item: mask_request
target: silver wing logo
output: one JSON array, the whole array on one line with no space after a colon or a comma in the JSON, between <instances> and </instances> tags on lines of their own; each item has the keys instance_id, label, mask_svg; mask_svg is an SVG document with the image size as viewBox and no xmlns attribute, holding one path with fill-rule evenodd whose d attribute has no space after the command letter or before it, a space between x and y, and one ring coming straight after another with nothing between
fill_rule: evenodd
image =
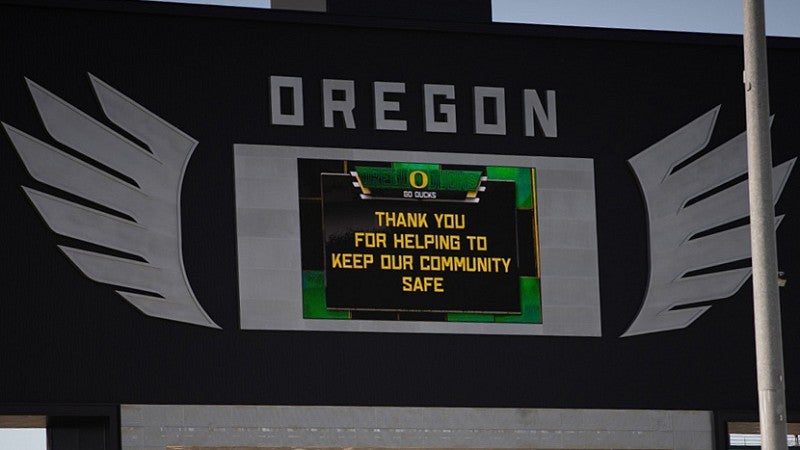
<instances>
[{"instance_id":1,"label":"silver wing logo","mask_svg":"<svg viewBox=\"0 0 800 450\"><path fill-rule=\"evenodd\" d=\"M45 184L93 203L127 215L131 220L28 187L24 190L48 226L58 234L135 256L140 260L65 246L58 247L89 279L137 291L115 291L146 315L215 328L219 328L203 309L192 291L184 269L181 245L180 194L186 165L198 142L90 74L92 85L104 112L110 121L146 145L150 151L96 120L29 80L27 84L46 129L55 140L86 158L99 163L130 179L132 183L71 155L4 123L3 127L32 177Z\"/></svg>"},{"instance_id":2,"label":"silver wing logo","mask_svg":"<svg viewBox=\"0 0 800 450\"><path fill-rule=\"evenodd\" d=\"M684 163L707 146L718 115L719 106L628 160L638 179L646 203L649 228L650 273L646 295L638 315L623 336L627 336L685 328L711 307L707 304L696 304L729 297L736 293L751 275L751 267L726 270L724 264L748 259L750 255L749 225L736 222L749 215L747 179L739 181L747 172L746 137L743 133L688 163ZM773 183L774 203L779 199L796 158L773 167ZM776 218L776 228L782 220L781 216Z\"/></svg>"}]
</instances>

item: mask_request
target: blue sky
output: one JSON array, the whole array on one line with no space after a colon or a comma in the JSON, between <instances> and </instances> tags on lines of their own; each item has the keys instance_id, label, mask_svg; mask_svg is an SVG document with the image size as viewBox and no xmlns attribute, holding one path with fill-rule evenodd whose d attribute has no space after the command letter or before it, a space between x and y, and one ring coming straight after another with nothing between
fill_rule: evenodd
<instances>
[{"instance_id":1,"label":"blue sky","mask_svg":"<svg viewBox=\"0 0 800 450\"><path fill-rule=\"evenodd\" d=\"M741 34L742 30L742 0L493 0L494 21L588 26L600 27ZM765 0L767 35L800 37L800 0Z\"/></svg>"},{"instance_id":2,"label":"blue sky","mask_svg":"<svg viewBox=\"0 0 800 450\"><path fill-rule=\"evenodd\" d=\"M46 439L44 429L6 429L0 428L0 448L18 450L46 450Z\"/></svg>"},{"instance_id":3,"label":"blue sky","mask_svg":"<svg viewBox=\"0 0 800 450\"><path fill-rule=\"evenodd\" d=\"M543 24L638 29L742 34L742 4L740 0L493 0L493 19L498 22L536 23ZM765 0L767 33L774 36L800 37L800 0ZM0 429L0 447L24 450L45 450L43 430L25 430L15 433ZM186 3L220 4L230 6L269 7L269 0L191 0Z\"/></svg>"},{"instance_id":4,"label":"blue sky","mask_svg":"<svg viewBox=\"0 0 800 450\"><path fill-rule=\"evenodd\" d=\"M742 2L738 0L492 0L494 21L619 28L741 34L742 26ZM766 10L767 34L777 36L800 37L800 0L765 0ZM232 6L269 7L269 0L186 0L191 3L220 4ZM173 0L151 0L156 1L177 1Z\"/></svg>"}]
</instances>

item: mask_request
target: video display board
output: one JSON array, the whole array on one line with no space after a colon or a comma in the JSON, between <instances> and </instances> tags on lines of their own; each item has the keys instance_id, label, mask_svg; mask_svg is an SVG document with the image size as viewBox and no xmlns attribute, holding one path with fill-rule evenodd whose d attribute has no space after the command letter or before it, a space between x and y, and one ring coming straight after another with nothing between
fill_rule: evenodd
<instances>
[{"instance_id":1,"label":"video display board","mask_svg":"<svg viewBox=\"0 0 800 450\"><path fill-rule=\"evenodd\" d=\"M541 323L541 302L537 272L535 169L497 166L462 166L397 162L387 163L301 159L298 163L303 267L303 308L305 318L504 322Z\"/></svg>"}]
</instances>

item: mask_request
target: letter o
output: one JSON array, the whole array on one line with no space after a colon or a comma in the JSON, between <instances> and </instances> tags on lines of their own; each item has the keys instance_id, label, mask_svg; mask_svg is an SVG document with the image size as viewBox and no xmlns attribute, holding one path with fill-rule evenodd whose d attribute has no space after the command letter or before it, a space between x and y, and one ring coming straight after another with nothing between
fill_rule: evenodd
<instances>
[{"instance_id":1,"label":"letter o","mask_svg":"<svg viewBox=\"0 0 800 450\"><path fill-rule=\"evenodd\" d=\"M428 184L428 176L425 172L418 170L414 170L416 171L411 172L409 176L409 181L410 185L416 189L420 189L425 188ZM416 178L417 174L421 176L421 181L418 185L416 182Z\"/></svg>"}]
</instances>

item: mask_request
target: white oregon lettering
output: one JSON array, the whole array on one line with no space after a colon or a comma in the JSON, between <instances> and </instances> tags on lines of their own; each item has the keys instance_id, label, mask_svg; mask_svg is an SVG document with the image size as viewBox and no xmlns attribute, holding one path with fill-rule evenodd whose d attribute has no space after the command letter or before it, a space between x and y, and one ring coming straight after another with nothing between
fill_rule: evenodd
<instances>
[{"instance_id":1,"label":"white oregon lettering","mask_svg":"<svg viewBox=\"0 0 800 450\"><path fill-rule=\"evenodd\" d=\"M428 133L453 133L457 131L455 86L450 84L424 84L419 88L407 88L407 83L401 82L378 81L358 87L354 80L325 78L320 81L322 92L322 125L326 128L337 128L356 129L356 98L371 98L373 103L365 108L374 112L372 123L375 130L408 132L408 120L401 118L414 108L414 99L405 99L407 92L422 92L418 101L422 106L423 118L421 122L422 130ZM473 109L474 132L478 134L507 135L507 113L518 114L523 124L521 128L524 136L554 138L558 137L556 97L556 90L523 89L519 91L508 91L501 87L472 86L473 98L466 100ZM271 125L308 126L303 114L304 98L303 92L307 85L301 77L281 76L270 76ZM507 111L506 105L522 105L521 111L518 106ZM544 92L544 102L538 93ZM364 117L361 122L370 122ZM305 100L318 96L308 96Z\"/></svg>"}]
</instances>

